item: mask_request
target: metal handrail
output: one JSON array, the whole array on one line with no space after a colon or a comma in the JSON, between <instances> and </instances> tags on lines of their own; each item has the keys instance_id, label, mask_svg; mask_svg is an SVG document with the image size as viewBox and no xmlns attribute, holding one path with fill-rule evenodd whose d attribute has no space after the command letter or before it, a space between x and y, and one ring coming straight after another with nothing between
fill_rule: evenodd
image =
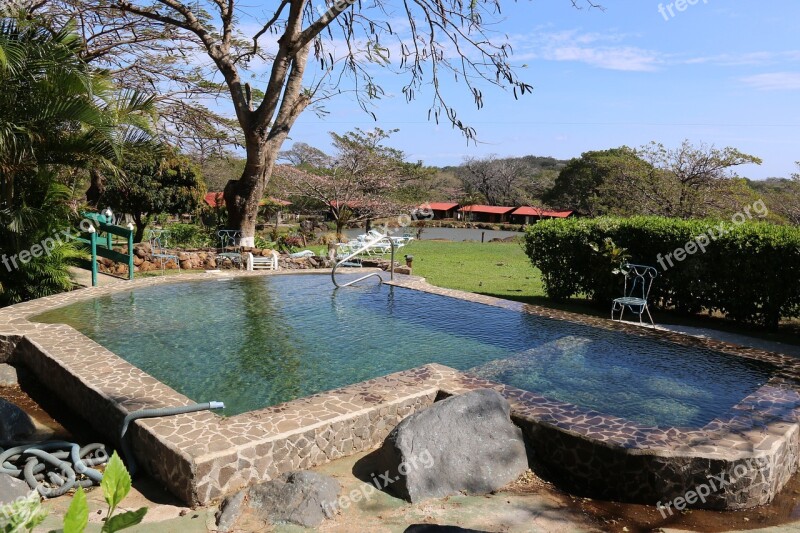
<instances>
[{"instance_id":1,"label":"metal handrail","mask_svg":"<svg viewBox=\"0 0 800 533\"><path fill-rule=\"evenodd\" d=\"M367 243L363 246L340 261L336 262L331 272L331 279L336 288L340 288L347 287L370 277L378 277L382 285L383 279L378 272L373 272L344 284L339 284L336 279L335 275L339 265L345 263L387 238L385 234ZM390 280L393 280L394 272L394 264L395 250L396 246L392 239L388 238L391 250L390 263Z\"/></svg>"}]
</instances>

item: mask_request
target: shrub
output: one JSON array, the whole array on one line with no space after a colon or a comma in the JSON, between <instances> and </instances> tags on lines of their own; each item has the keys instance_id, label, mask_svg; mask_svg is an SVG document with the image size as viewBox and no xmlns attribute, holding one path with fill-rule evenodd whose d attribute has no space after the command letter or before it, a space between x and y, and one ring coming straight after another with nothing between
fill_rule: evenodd
<instances>
[{"instance_id":1,"label":"shrub","mask_svg":"<svg viewBox=\"0 0 800 533\"><path fill-rule=\"evenodd\" d=\"M542 271L546 293L552 298L561 299L576 295L584 295L598 302L607 302L622 289L622 277L614 272L614 267L624 261L655 266L659 273L651 293L652 301L657 305L686 312L716 311L733 320L776 327L781 318L800 317L800 228L751 221L738 224L717 220L687 220L658 217L575 219L542 221L526 230L525 249L534 266ZM677 249L696 249L681 262L671 256ZM709 236L707 246L701 236Z\"/></svg>"},{"instance_id":2,"label":"shrub","mask_svg":"<svg viewBox=\"0 0 800 533\"><path fill-rule=\"evenodd\" d=\"M200 225L194 224L177 223L172 224L165 228L169 233L169 245L185 248L192 248L213 247L219 244L219 240L214 230Z\"/></svg>"}]
</instances>

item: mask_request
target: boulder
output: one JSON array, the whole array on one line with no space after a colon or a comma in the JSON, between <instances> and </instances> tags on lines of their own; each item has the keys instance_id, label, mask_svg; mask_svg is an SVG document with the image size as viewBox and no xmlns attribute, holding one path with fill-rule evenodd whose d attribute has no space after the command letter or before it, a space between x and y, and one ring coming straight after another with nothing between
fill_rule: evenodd
<instances>
[{"instance_id":1,"label":"boulder","mask_svg":"<svg viewBox=\"0 0 800 533\"><path fill-rule=\"evenodd\" d=\"M243 511L243 503L248 491L244 490L226 498L220 505L219 509L215 515L217 528L217 531L224 533L233 530L235 525Z\"/></svg>"},{"instance_id":2,"label":"boulder","mask_svg":"<svg viewBox=\"0 0 800 533\"><path fill-rule=\"evenodd\" d=\"M241 515L245 513L255 515L256 519L272 523L290 523L309 528L316 528L326 519L334 515L341 488L337 480L329 476L312 472L302 471L285 473L276 479L253 486L224 500L216 516L219 531L232 530ZM246 498L246 509L242 506Z\"/></svg>"},{"instance_id":3,"label":"boulder","mask_svg":"<svg viewBox=\"0 0 800 533\"><path fill-rule=\"evenodd\" d=\"M510 420L510 405L498 392L488 389L481 389L443 400L406 418L391 432L379 450L376 477L382 480L385 489L413 503L432 498L439 498L463 492L471 494L486 494L497 490L518 478L528 467L527 456L522 433Z\"/></svg>"},{"instance_id":4,"label":"boulder","mask_svg":"<svg viewBox=\"0 0 800 533\"><path fill-rule=\"evenodd\" d=\"M32 435L35 431L35 427L33 422L29 415L16 405L4 399L0 398L0 443L9 443L24 439Z\"/></svg>"},{"instance_id":5,"label":"boulder","mask_svg":"<svg viewBox=\"0 0 800 533\"><path fill-rule=\"evenodd\" d=\"M9 387L17 385L18 381L18 376L16 368L8 364L0 364L0 387Z\"/></svg>"},{"instance_id":6,"label":"boulder","mask_svg":"<svg viewBox=\"0 0 800 533\"><path fill-rule=\"evenodd\" d=\"M31 491L27 483L21 480L4 473L0 473L0 505L5 505L13 502L19 498L27 496Z\"/></svg>"},{"instance_id":7,"label":"boulder","mask_svg":"<svg viewBox=\"0 0 800 533\"><path fill-rule=\"evenodd\" d=\"M134 244L134 254L139 257L143 259L150 255L151 251L151 247L149 242L145 242L139 243Z\"/></svg>"}]
</instances>

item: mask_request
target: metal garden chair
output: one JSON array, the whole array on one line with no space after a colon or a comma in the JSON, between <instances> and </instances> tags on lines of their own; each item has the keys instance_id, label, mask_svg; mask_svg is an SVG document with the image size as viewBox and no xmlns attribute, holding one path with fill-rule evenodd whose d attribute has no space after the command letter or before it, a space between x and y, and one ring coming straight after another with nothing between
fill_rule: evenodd
<instances>
[{"instance_id":1,"label":"metal garden chair","mask_svg":"<svg viewBox=\"0 0 800 533\"><path fill-rule=\"evenodd\" d=\"M241 268L243 264L242 255L242 249L240 244L241 238L241 231L237 230L222 229L217 232L220 242L220 247L217 256L217 260L227 258L231 260L233 264Z\"/></svg>"},{"instance_id":2,"label":"metal garden chair","mask_svg":"<svg viewBox=\"0 0 800 533\"><path fill-rule=\"evenodd\" d=\"M622 316L626 308L639 316L639 323L643 324L642 315L646 312L654 328L654 322L649 310L648 301L649 294L654 280L658 274L657 269L651 266L626 263L622 265L620 270L625 277L624 296L614 299L612 303L611 317L614 321L615 312L619 312L618 320L622 322Z\"/></svg>"},{"instance_id":3,"label":"metal garden chair","mask_svg":"<svg viewBox=\"0 0 800 533\"><path fill-rule=\"evenodd\" d=\"M149 232L149 236L148 240L151 248L151 256L154 264L157 258L160 262L162 273L164 272L166 263L170 260L174 260L174 261L180 271L180 261L177 254L169 252L169 232L165 230L155 229L151 229Z\"/></svg>"}]
</instances>

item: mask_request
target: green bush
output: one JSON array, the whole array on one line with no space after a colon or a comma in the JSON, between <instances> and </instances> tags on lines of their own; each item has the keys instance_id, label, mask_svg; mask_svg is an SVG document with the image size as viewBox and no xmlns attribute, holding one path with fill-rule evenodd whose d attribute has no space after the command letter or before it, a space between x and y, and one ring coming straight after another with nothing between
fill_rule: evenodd
<instances>
[{"instance_id":1,"label":"green bush","mask_svg":"<svg viewBox=\"0 0 800 533\"><path fill-rule=\"evenodd\" d=\"M219 245L219 240L214 229L195 224L176 223L172 224L165 228L169 233L169 245L184 248L194 248L213 247Z\"/></svg>"},{"instance_id":2,"label":"green bush","mask_svg":"<svg viewBox=\"0 0 800 533\"><path fill-rule=\"evenodd\" d=\"M717 311L736 321L776 327L781 318L800 317L800 228L749 221L739 224L717 220L687 220L658 217L575 219L542 221L526 230L525 249L534 266L541 269L546 292L551 298L562 299L577 295L584 295L598 302L608 303L613 296L621 294L622 280L614 267L624 261L655 266L659 274L653 286L650 299L657 305L686 312ZM678 249L695 251L679 261L672 254Z\"/></svg>"}]
</instances>

